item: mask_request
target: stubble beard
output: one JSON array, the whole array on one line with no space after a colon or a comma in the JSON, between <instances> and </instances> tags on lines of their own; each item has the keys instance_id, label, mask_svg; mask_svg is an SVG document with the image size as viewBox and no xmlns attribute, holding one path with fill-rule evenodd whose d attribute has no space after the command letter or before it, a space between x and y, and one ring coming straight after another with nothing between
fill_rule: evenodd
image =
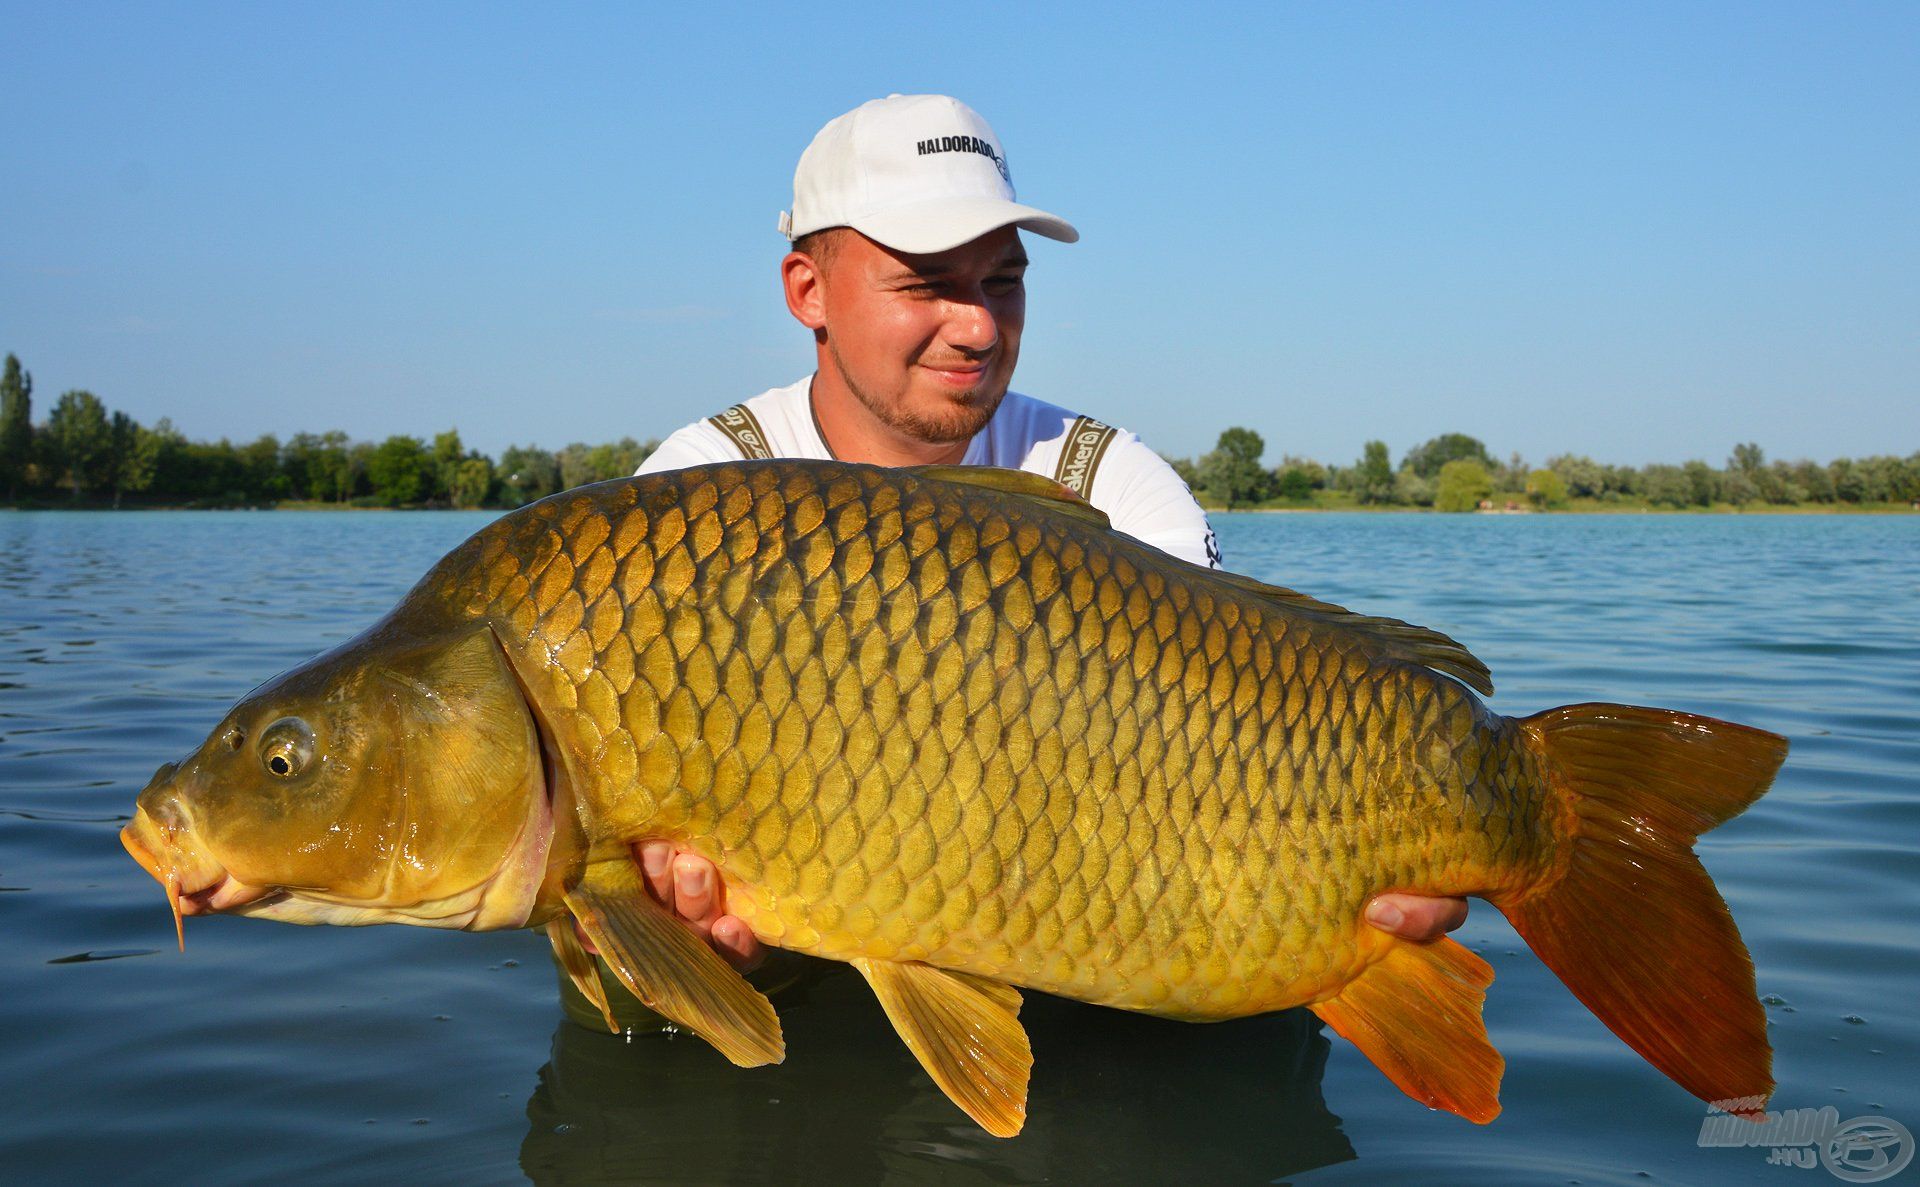
<instances>
[{"instance_id":1,"label":"stubble beard","mask_svg":"<svg viewBox=\"0 0 1920 1187\"><path fill-rule=\"evenodd\" d=\"M969 441L988 424L1006 394L1006 385L1000 385L992 391L988 382L952 394L950 404L933 415L923 414L918 410L901 406L865 389L854 377L829 338L829 348L832 352L842 380L860 403L878 420L892 430L908 438L929 444L946 445Z\"/></svg>"}]
</instances>

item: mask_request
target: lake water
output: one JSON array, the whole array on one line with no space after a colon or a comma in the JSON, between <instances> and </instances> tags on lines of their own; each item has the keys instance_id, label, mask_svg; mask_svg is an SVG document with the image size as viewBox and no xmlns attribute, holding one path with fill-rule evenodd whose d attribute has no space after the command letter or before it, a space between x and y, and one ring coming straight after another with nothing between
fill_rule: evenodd
<instances>
[{"instance_id":1,"label":"lake water","mask_svg":"<svg viewBox=\"0 0 1920 1187\"><path fill-rule=\"evenodd\" d=\"M261 680L354 633L390 606L435 558L488 520L469 514L0 514L0 1116L0 1180L11 1182L1112 1182L1817 1183L1830 1174L1768 1165L1768 1150L1698 1147L1704 1108L1605 1031L1482 903L1460 936L1496 966L1486 1020L1507 1061L1503 1116L1485 1128L1421 1107L1304 1011L1201 1028L1028 996L1036 1063L1027 1133L1008 1143L986 1137L943 1100L901 1045L857 977L841 976L782 1006L790 1054L782 1067L739 1071L696 1039L596 1034L564 1020L544 939L533 933L469 935L411 928L311 929L237 919L191 920L181 956L159 888L124 855L115 835L152 768L195 747L228 704ZM1385 515L1217 515L1232 568L1453 633L1493 667L1504 713L1595 699L1654 704L1735 719L1789 735L1794 749L1772 793L1699 846L1753 950L1776 1053L1777 1108L1835 1106L1841 1120L1880 1114L1920 1131L1920 517L1461 517Z\"/></svg>"}]
</instances>

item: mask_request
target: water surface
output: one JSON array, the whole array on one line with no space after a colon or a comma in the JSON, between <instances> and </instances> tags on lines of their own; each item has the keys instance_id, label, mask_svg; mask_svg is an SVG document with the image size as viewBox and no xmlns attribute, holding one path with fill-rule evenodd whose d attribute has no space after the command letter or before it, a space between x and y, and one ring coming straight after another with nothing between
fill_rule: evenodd
<instances>
[{"instance_id":1,"label":"water surface","mask_svg":"<svg viewBox=\"0 0 1920 1187\"><path fill-rule=\"evenodd\" d=\"M855 976L829 980L782 1007L790 1051L785 1066L741 1072L691 1038L600 1035L564 1021L543 940L532 933L463 935L408 928L302 928L236 919L189 920L189 952L177 954L161 892L122 852L115 835L152 768L195 747L228 705L253 685L364 627L488 516L445 513L0 514L0 1052L0 1177L11 1181L373 1182L1375 1182L1832 1182L1826 1174L1766 1166L1767 1151L1698 1148L1703 1107L1606 1032L1482 904L1460 936L1496 966L1487 1026L1507 1060L1503 1116L1486 1128L1422 1108L1303 1011L1200 1028L1029 996L1035 1064L1028 1131L1012 1143L985 1138L930 1086ZM1593 699L1648 703L1731 718L1788 734L1794 750L1772 794L1699 846L1753 949L1776 1050L1777 1103L1920 1123L1920 517L1299 515L1216 516L1231 567L1336 601L1449 631L1492 666L1504 713Z\"/></svg>"}]
</instances>

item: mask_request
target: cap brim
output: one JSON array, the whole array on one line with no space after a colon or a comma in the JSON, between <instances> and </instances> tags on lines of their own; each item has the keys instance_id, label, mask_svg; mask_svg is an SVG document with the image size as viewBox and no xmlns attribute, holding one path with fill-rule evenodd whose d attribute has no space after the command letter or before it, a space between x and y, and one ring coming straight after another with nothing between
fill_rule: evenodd
<instances>
[{"instance_id":1,"label":"cap brim","mask_svg":"<svg viewBox=\"0 0 1920 1187\"><path fill-rule=\"evenodd\" d=\"M1014 225L1048 238L1067 243L1077 242L1079 234L1071 224L1043 210L997 198L948 198L907 206L897 206L848 220L847 225L889 248L910 254L932 254L961 246L1002 227Z\"/></svg>"}]
</instances>

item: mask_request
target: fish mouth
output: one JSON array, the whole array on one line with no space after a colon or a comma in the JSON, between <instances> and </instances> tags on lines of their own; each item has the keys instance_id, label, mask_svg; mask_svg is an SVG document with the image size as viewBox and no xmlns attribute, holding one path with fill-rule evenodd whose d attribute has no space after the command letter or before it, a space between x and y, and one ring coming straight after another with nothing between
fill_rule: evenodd
<instances>
[{"instance_id":1,"label":"fish mouth","mask_svg":"<svg viewBox=\"0 0 1920 1187\"><path fill-rule=\"evenodd\" d=\"M184 917L230 911L281 892L276 888L251 886L232 877L218 862L192 844L184 825L163 806L157 816L142 806L137 809L135 819L119 832L124 849L165 889L174 919L180 951L184 951Z\"/></svg>"}]
</instances>

